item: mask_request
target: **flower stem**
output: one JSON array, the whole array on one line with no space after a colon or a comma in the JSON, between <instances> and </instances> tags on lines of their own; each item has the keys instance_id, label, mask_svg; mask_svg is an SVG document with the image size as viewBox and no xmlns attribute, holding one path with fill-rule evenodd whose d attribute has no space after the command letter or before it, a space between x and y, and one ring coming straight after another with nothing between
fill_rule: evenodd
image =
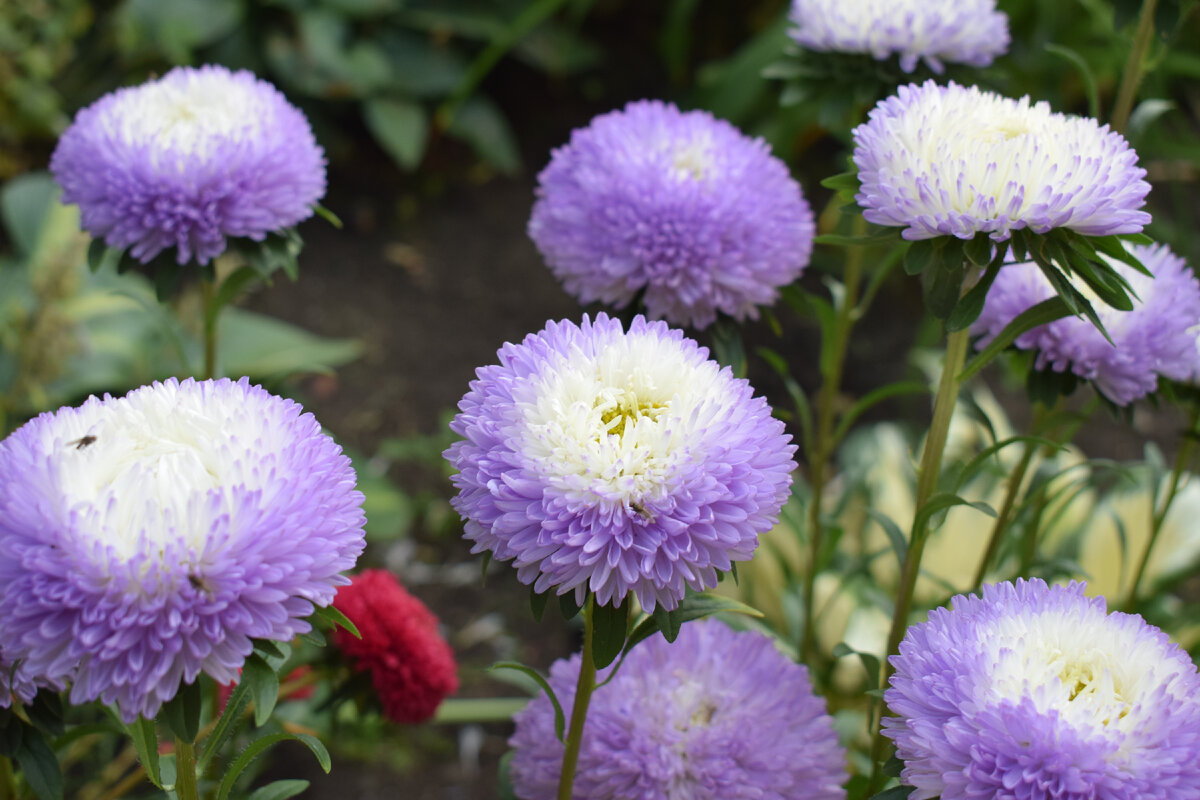
<instances>
[{"instance_id":1,"label":"flower stem","mask_svg":"<svg viewBox=\"0 0 1200 800\"><path fill-rule=\"evenodd\" d=\"M1145 72L1144 64L1147 52L1154 35L1154 16L1158 0L1143 0L1133 44L1123 72L1121 81L1110 119L1110 127L1117 132L1123 132L1129 120L1138 89Z\"/></svg>"},{"instance_id":2,"label":"flower stem","mask_svg":"<svg viewBox=\"0 0 1200 800\"><path fill-rule=\"evenodd\" d=\"M919 467L914 513L918 515L935 491L954 409L956 405L961 383L958 376L964 363L970 337L969 327L948 334L943 370L934 403L933 414ZM919 527L914 523L906 556L902 567L887 652L888 656L897 654L900 642L906 630L921 559L928 533L927 522ZM877 782L883 775L879 772L886 743L882 730L883 705L880 701L879 720L874 729L871 757L874 765L869 788L874 791ZM881 671L881 689L885 689L891 676L891 667L886 658Z\"/></svg>"},{"instance_id":3,"label":"flower stem","mask_svg":"<svg viewBox=\"0 0 1200 800\"><path fill-rule=\"evenodd\" d=\"M213 308L216 292L216 278L206 278L201 280L202 288L204 358L204 379L211 379L215 377L216 369L217 335L217 311Z\"/></svg>"},{"instance_id":4,"label":"flower stem","mask_svg":"<svg viewBox=\"0 0 1200 800\"><path fill-rule=\"evenodd\" d=\"M565 747L557 796L557 800L571 800L574 780L587 712L596 681L596 670L592 648L594 605L594 598L590 594L583 610L584 628L583 649L579 674Z\"/></svg>"},{"instance_id":5,"label":"flower stem","mask_svg":"<svg viewBox=\"0 0 1200 800\"><path fill-rule=\"evenodd\" d=\"M1150 532L1133 575L1124 604L1125 610L1131 612L1136 603L1138 590L1144 575L1150 556L1178 490L1184 470L1189 462L1197 435L1200 435L1197 425L1200 420L1200 406L1193 405L1189 413L1189 427L1180 444L1167 490L1157 508L1152 510Z\"/></svg>"},{"instance_id":6,"label":"flower stem","mask_svg":"<svg viewBox=\"0 0 1200 800\"><path fill-rule=\"evenodd\" d=\"M194 744L176 737L175 742L176 765L177 771L175 790L178 800L199 800L199 793L196 772L196 764Z\"/></svg>"},{"instance_id":7,"label":"flower stem","mask_svg":"<svg viewBox=\"0 0 1200 800\"><path fill-rule=\"evenodd\" d=\"M0 800L15 800L19 797L15 774L12 767L12 762L8 757L0 756Z\"/></svg>"},{"instance_id":8,"label":"flower stem","mask_svg":"<svg viewBox=\"0 0 1200 800\"><path fill-rule=\"evenodd\" d=\"M808 529L810 549L804 584L804 617L801 650L801 659L811 667L815 654L815 625L814 588L823 541L823 529L821 521L822 497L830 459L836 446L833 435L836 409L835 402L840 388L850 331L857 317L858 297L862 274L863 247L852 246L847 249L843 281L843 295L836 315L830 351L828 374L824 375L817 402L816 435L809 451L811 495L808 510ZM866 220L860 215L855 215L852 236L862 236L866 231Z\"/></svg>"}]
</instances>

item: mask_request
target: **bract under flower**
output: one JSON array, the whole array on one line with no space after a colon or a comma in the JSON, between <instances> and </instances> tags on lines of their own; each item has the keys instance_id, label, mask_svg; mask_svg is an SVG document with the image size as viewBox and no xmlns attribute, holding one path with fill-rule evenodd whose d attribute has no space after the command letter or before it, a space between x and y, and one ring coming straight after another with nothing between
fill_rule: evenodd
<instances>
[{"instance_id":1,"label":"bract under flower","mask_svg":"<svg viewBox=\"0 0 1200 800\"><path fill-rule=\"evenodd\" d=\"M922 58L937 74L943 71L943 62L962 63L980 67L988 65L1009 48L1008 16L996 10L995 0L793 0L789 19L797 26L788 33L800 45L809 50L868 54L881 61L895 54L900 56L900 66L906 72L912 72Z\"/></svg>"},{"instance_id":2,"label":"bract under flower","mask_svg":"<svg viewBox=\"0 0 1200 800\"><path fill-rule=\"evenodd\" d=\"M1087 318L1067 317L1026 331L1013 342L1017 348L1037 351L1035 369L1068 370L1093 383L1100 392L1118 405L1126 405L1156 390L1159 375L1175 380L1189 380L1200 365L1194 328L1200 321L1200 283L1184 261L1164 246L1132 245L1129 250L1154 276L1147 276L1125 264L1105 258L1132 286L1134 308L1130 311L1117 310L1094 298L1092 304L1111 339L1111 343ZM1035 263L1003 266L988 293L983 311L971 330L983 334L978 346L984 347L1023 311L1055 295L1054 289ZM1087 288L1080 280L1075 284L1087 293Z\"/></svg>"},{"instance_id":3,"label":"bract under flower","mask_svg":"<svg viewBox=\"0 0 1200 800\"><path fill-rule=\"evenodd\" d=\"M746 137L730 124L702 111L682 112L672 104L642 100L595 118L587 127L574 131L569 144L554 151L550 164L539 175L538 197L529 222L529 234L566 290L584 303L597 301L623 308L641 294L648 316L703 329L721 313L740 319L757 317L757 306L774 302L779 288L797 279L811 256L815 225L812 211L783 163L772 156L765 141Z\"/></svg>"},{"instance_id":4,"label":"bract under flower","mask_svg":"<svg viewBox=\"0 0 1200 800\"><path fill-rule=\"evenodd\" d=\"M846 796L840 785L846 777L845 757L822 700L814 694L806 668L781 655L768 637L752 632L734 632L718 621L706 620L686 624L672 645L658 634L632 650L614 678L594 692L586 719L572 797L578 800L675 800L682 797L691 800L835 800ZM554 734L554 710L544 693L514 717L513 755L510 774L516 794L526 800L553 800L556 796L564 747ZM550 683L569 720L581 658L578 654L551 666ZM599 673L603 684L613 667Z\"/></svg>"},{"instance_id":5,"label":"bract under flower","mask_svg":"<svg viewBox=\"0 0 1200 800\"><path fill-rule=\"evenodd\" d=\"M159 79L110 93L81 111L62 136L51 159L51 169L63 189L63 202L79 204L82 225L88 232L146 263L166 248L175 247L180 265L194 259L202 265L226 250L226 237L246 237L261 241L268 233L293 225L312 215L312 206L324 195L326 183L324 156L304 115L270 84L245 71L231 72L224 67L209 65L201 68L177 67Z\"/></svg>"},{"instance_id":6,"label":"bract under flower","mask_svg":"<svg viewBox=\"0 0 1200 800\"><path fill-rule=\"evenodd\" d=\"M1185 652L1139 616L1106 612L1103 599L1085 597L1083 584L1051 587L1037 579L983 586L982 596L956 596L951 610L935 609L927 622L911 627L892 662L896 670L884 698L894 715L882 723L905 765L900 780L916 788L913 800L994 797L1069 800L1102 798L1178 800L1200 796L1200 674Z\"/></svg>"},{"instance_id":7,"label":"bract under flower","mask_svg":"<svg viewBox=\"0 0 1200 800\"><path fill-rule=\"evenodd\" d=\"M17 679L61 690L71 682L71 702L114 702L124 720L151 716L203 671L222 684L233 681L257 639L285 641L311 628L305 620L316 606L327 606L364 547L362 501L349 460L301 407L242 381L171 381L138 388L121 399L92 397L81 406L40 415L0 443L0 640L5 659L18 662Z\"/></svg>"},{"instance_id":8,"label":"bract under flower","mask_svg":"<svg viewBox=\"0 0 1200 800\"><path fill-rule=\"evenodd\" d=\"M883 226L904 226L903 237L912 241L950 235L967 240L984 231L997 241L1008 240L1013 231L1026 228L1041 234L1060 227L1095 236L1140 232L1151 217L1140 209L1149 190L1135 153L1121 135L1091 119L1053 113L1045 102L1032 103L1028 97L1015 100L951 83L945 86L930 82L899 87L897 94L880 102L853 132L861 189L856 198L867 220Z\"/></svg>"},{"instance_id":9,"label":"bract under flower","mask_svg":"<svg viewBox=\"0 0 1200 800\"><path fill-rule=\"evenodd\" d=\"M665 324L636 317L626 333L619 321L601 314L594 321L551 323L519 345L506 344L499 352L500 364L479 369L450 427L463 438L444 454L460 472L452 479L460 492L452 503L466 521L465 536L474 542L473 552L491 551L498 560L513 559L520 579L540 592L554 588L561 594L573 589L581 602L589 588L601 604L619 603L631 589L645 608L675 608L689 586L698 589L715 586L718 570L730 570L732 560L749 560L757 544L757 535L771 528L788 495L795 449L764 399L753 397L751 386L707 358L707 351Z\"/></svg>"}]
</instances>

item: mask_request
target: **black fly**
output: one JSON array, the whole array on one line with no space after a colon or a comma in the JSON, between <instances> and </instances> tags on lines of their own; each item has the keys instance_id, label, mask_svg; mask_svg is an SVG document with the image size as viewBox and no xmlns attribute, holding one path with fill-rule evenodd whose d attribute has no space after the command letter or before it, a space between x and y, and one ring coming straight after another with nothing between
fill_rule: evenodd
<instances>
[{"instance_id":1,"label":"black fly","mask_svg":"<svg viewBox=\"0 0 1200 800\"><path fill-rule=\"evenodd\" d=\"M82 450L93 444L97 441L97 437L89 434L68 443L68 447L72 445L78 450Z\"/></svg>"}]
</instances>

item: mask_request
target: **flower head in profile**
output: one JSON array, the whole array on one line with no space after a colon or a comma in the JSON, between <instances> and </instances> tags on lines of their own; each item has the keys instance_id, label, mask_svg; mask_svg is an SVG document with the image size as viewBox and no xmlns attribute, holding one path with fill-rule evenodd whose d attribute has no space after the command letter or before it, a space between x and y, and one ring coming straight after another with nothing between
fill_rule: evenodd
<instances>
[{"instance_id":1,"label":"flower head in profile","mask_svg":"<svg viewBox=\"0 0 1200 800\"><path fill-rule=\"evenodd\" d=\"M438 630L438 620L420 600L408 593L389 571L374 568L352 576L350 584L339 589L333 605L357 626L361 638L339 627L335 636L337 646L359 672L368 673L386 717L397 723L420 723L431 718L444 698L458 690L458 677L453 652Z\"/></svg>"},{"instance_id":2,"label":"flower head in profile","mask_svg":"<svg viewBox=\"0 0 1200 800\"><path fill-rule=\"evenodd\" d=\"M220 683L233 682L257 639L285 641L308 630L314 606L328 606L364 547L362 500L349 459L300 406L242 381L171 381L138 388L122 398L91 398L81 406L40 415L0 443L0 636L6 660L17 663L17 683L30 682L60 690L71 684L71 701L115 703L123 720L149 717L203 671Z\"/></svg>"},{"instance_id":3,"label":"flower head in profile","mask_svg":"<svg viewBox=\"0 0 1200 800\"><path fill-rule=\"evenodd\" d=\"M911 627L892 662L896 670L884 699L896 717L885 718L884 728L905 765L901 781L916 788L914 800L938 797L948 800L985 797L1140 800L1179 800L1200 796L1200 675L1186 652L1139 616L1107 612L1103 599L1085 597L1082 583L1051 587L1037 579L983 586L982 596L956 596L951 609L933 610L927 622Z\"/></svg>"},{"instance_id":4,"label":"flower head in profile","mask_svg":"<svg viewBox=\"0 0 1200 800\"><path fill-rule=\"evenodd\" d=\"M795 447L763 398L753 396L751 386L707 358L708 351L665 324L636 317L626 333L619 321L600 313L594 322L549 322L544 330L499 350L500 364L480 368L450 427L463 438L446 451L459 492L453 504L466 521L465 536L474 542L473 552L489 551L499 560L513 559L520 579L539 592L574 590L581 603L590 588L600 604L618 604L632 590L644 608L675 608L689 586L698 590L713 586L732 561L750 559L760 534L773 526L789 492Z\"/></svg>"},{"instance_id":5,"label":"flower head in profile","mask_svg":"<svg viewBox=\"0 0 1200 800\"><path fill-rule=\"evenodd\" d=\"M177 67L159 79L110 93L81 111L62 136L51 159L51 169L63 190L63 201L79 205L82 225L89 233L145 262L172 246L181 265L192 259L203 265L226 250L226 237L246 237L256 240L311 216L313 205L324 195L326 183L324 156L304 115L270 85L246 71L233 72L210 64L201 68Z\"/></svg>"},{"instance_id":6,"label":"flower head in profile","mask_svg":"<svg viewBox=\"0 0 1200 800\"><path fill-rule=\"evenodd\" d=\"M615 677L594 692L584 727L573 795L577 800L675 800L786 800L797 797L831 800L844 797L845 757L822 700L814 694L806 668L780 654L769 637L753 632L735 632L718 621L706 620L685 624L674 644L657 635L633 649ZM554 734L554 711L548 696L540 695L513 718L517 728L509 742L513 750L510 775L517 795L528 800L554 800L558 784L564 747ZM551 666L550 683L564 709L570 714L581 657L576 655ZM599 673L602 684L612 667Z\"/></svg>"},{"instance_id":7,"label":"flower head in profile","mask_svg":"<svg viewBox=\"0 0 1200 800\"><path fill-rule=\"evenodd\" d=\"M1036 369L1068 370L1094 383L1097 389L1115 404L1126 405L1156 390L1159 375L1175 380L1189 380L1200 362L1193 329L1200 321L1200 283L1184 261L1162 245L1132 245L1130 251L1154 276L1146 276L1126 264L1109 260L1115 270L1129 282L1135 294L1132 311L1117 310L1098 300L1091 302L1111 338L1111 342L1086 318L1066 317L1029 330L1014 340L1016 348L1036 351ZM978 346L983 347L1020 313L1056 294L1052 286L1035 263L1003 266L987 295L984 308L972 331L984 334Z\"/></svg>"},{"instance_id":8,"label":"flower head in profile","mask_svg":"<svg viewBox=\"0 0 1200 800\"><path fill-rule=\"evenodd\" d=\"M1009 48L1008 16L996 10L996 0L792 0L790 19L796 27L789 32L792 39L804 49L825 52L866 53L880 61L898 54L902 70L912 72L922 58L934 72L941 73L944 68L943 62L960 63L978 67L986 66Z\"/></svg>"},{"instance_id":9,"label":"flower head in profile","mask_svg":"<svg viewBox=\"0 0 1200 800\"><path fill-rule=\"evenodd\" d=\"M671 104L644 100L594 118L587 127L574 131L568 144L554 151L550 164L539 174L538 196L528 226L530 236L565 289L584 303L599 301L622 309L640 294L648 315L675 324L704 328L721 313L740 319L757 316L757 306L775 301L779 287L794 282L809 261L815 228L812 211L784 164L772 156L764 140L747 138L730 124L702 111L683 112Z\"/></svg>"},{"instance_id":10,"label":"flower head in profile","mask_svg":"<svg viewBox=\"0 0 1200 800\"><path fill-rule=\"evenodd\" d=\"M903 238L917 240L949 235L967 240L984 231L997 241L1008 240L1014 231L1027 228L1040 235L1058 227L1096 236L1139 232L1151 217L1140 209L1149 190L1135 153L1122 136L1092 119L1055 114L1045 102L1032 103L1028 97L1016 100L951 83L945 87L932 82L904 86L869 112L869 120L854 130L854 160L862 187L856 198L867 220L879 225L904 227Z\"/></svg>"}]
</instances>

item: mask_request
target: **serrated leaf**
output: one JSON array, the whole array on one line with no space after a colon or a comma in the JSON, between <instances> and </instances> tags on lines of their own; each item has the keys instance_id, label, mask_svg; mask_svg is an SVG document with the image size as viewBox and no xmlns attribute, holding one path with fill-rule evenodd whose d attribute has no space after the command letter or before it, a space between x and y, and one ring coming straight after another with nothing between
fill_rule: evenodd
<instances>
[{"instance_id":1,"label":"serrated leaf","mask_svg":"<svg viewBox=\"0 0 1200 800\"><path fill-rule=\"evenodd\" d=\"M154 721L139 717L136 721L124 726L133 743L139 760L142 764L150 781L158 788L164 788L160 770L157 733Z\"/></svg>"},{"instance_id":2,"label":"serrated leaf","mask_svg":"<svg viewBox=\"0 0 1200 800\"><path fill-rule=\"evenodd\" d=\"M555 735L561 743L564 739L565 723L565 716L561 705L553 689L545 677L532 668L518 662L501 661L493 664L486 669L490 671L502 669L514 670L529 677L535 681L547 695L554 709L555 719Z\"/></svg>"},{"instance_id":3,"label":"serrated leaf","mask_svg":"<svg viewBox=\"0 0 1200 800\"><path fill-rule=\"evenodd\" d=\"M290 740L304 743L316 757L323 771L327 774L331 768L331 762L329 754L322 742L314 736L301 733L277 733L261 737L253 742L232 762L221 783L217 795L218 800L227 800L235 783L247 766L260 756L269 748L278 742Z\"/></svg>"},{"instance_id":4,"label":"serrated leaf","mask_svg":"<svg viewBox=\"0 0 1200 800\"><path fill-rule=\"evenodd\" d=\"M592 609L592 656L596 669L602 669L612 663L624 648L628 627L630 604L626 597L620 605L594 605Z\"/></svg>"},{"instance_id":5,"label":"serrated leaf","mask_svg":"<svg viewBox=\"0 0 1200 800\"><path fill-rule=\"evenodd\" d=\"M190 684L181 685L174 698L162 706L159 717L177 738L189 743L194 742L199 729L202 706L202 694L200 681L196 679Z\"/></svg>"}]
</instances>

